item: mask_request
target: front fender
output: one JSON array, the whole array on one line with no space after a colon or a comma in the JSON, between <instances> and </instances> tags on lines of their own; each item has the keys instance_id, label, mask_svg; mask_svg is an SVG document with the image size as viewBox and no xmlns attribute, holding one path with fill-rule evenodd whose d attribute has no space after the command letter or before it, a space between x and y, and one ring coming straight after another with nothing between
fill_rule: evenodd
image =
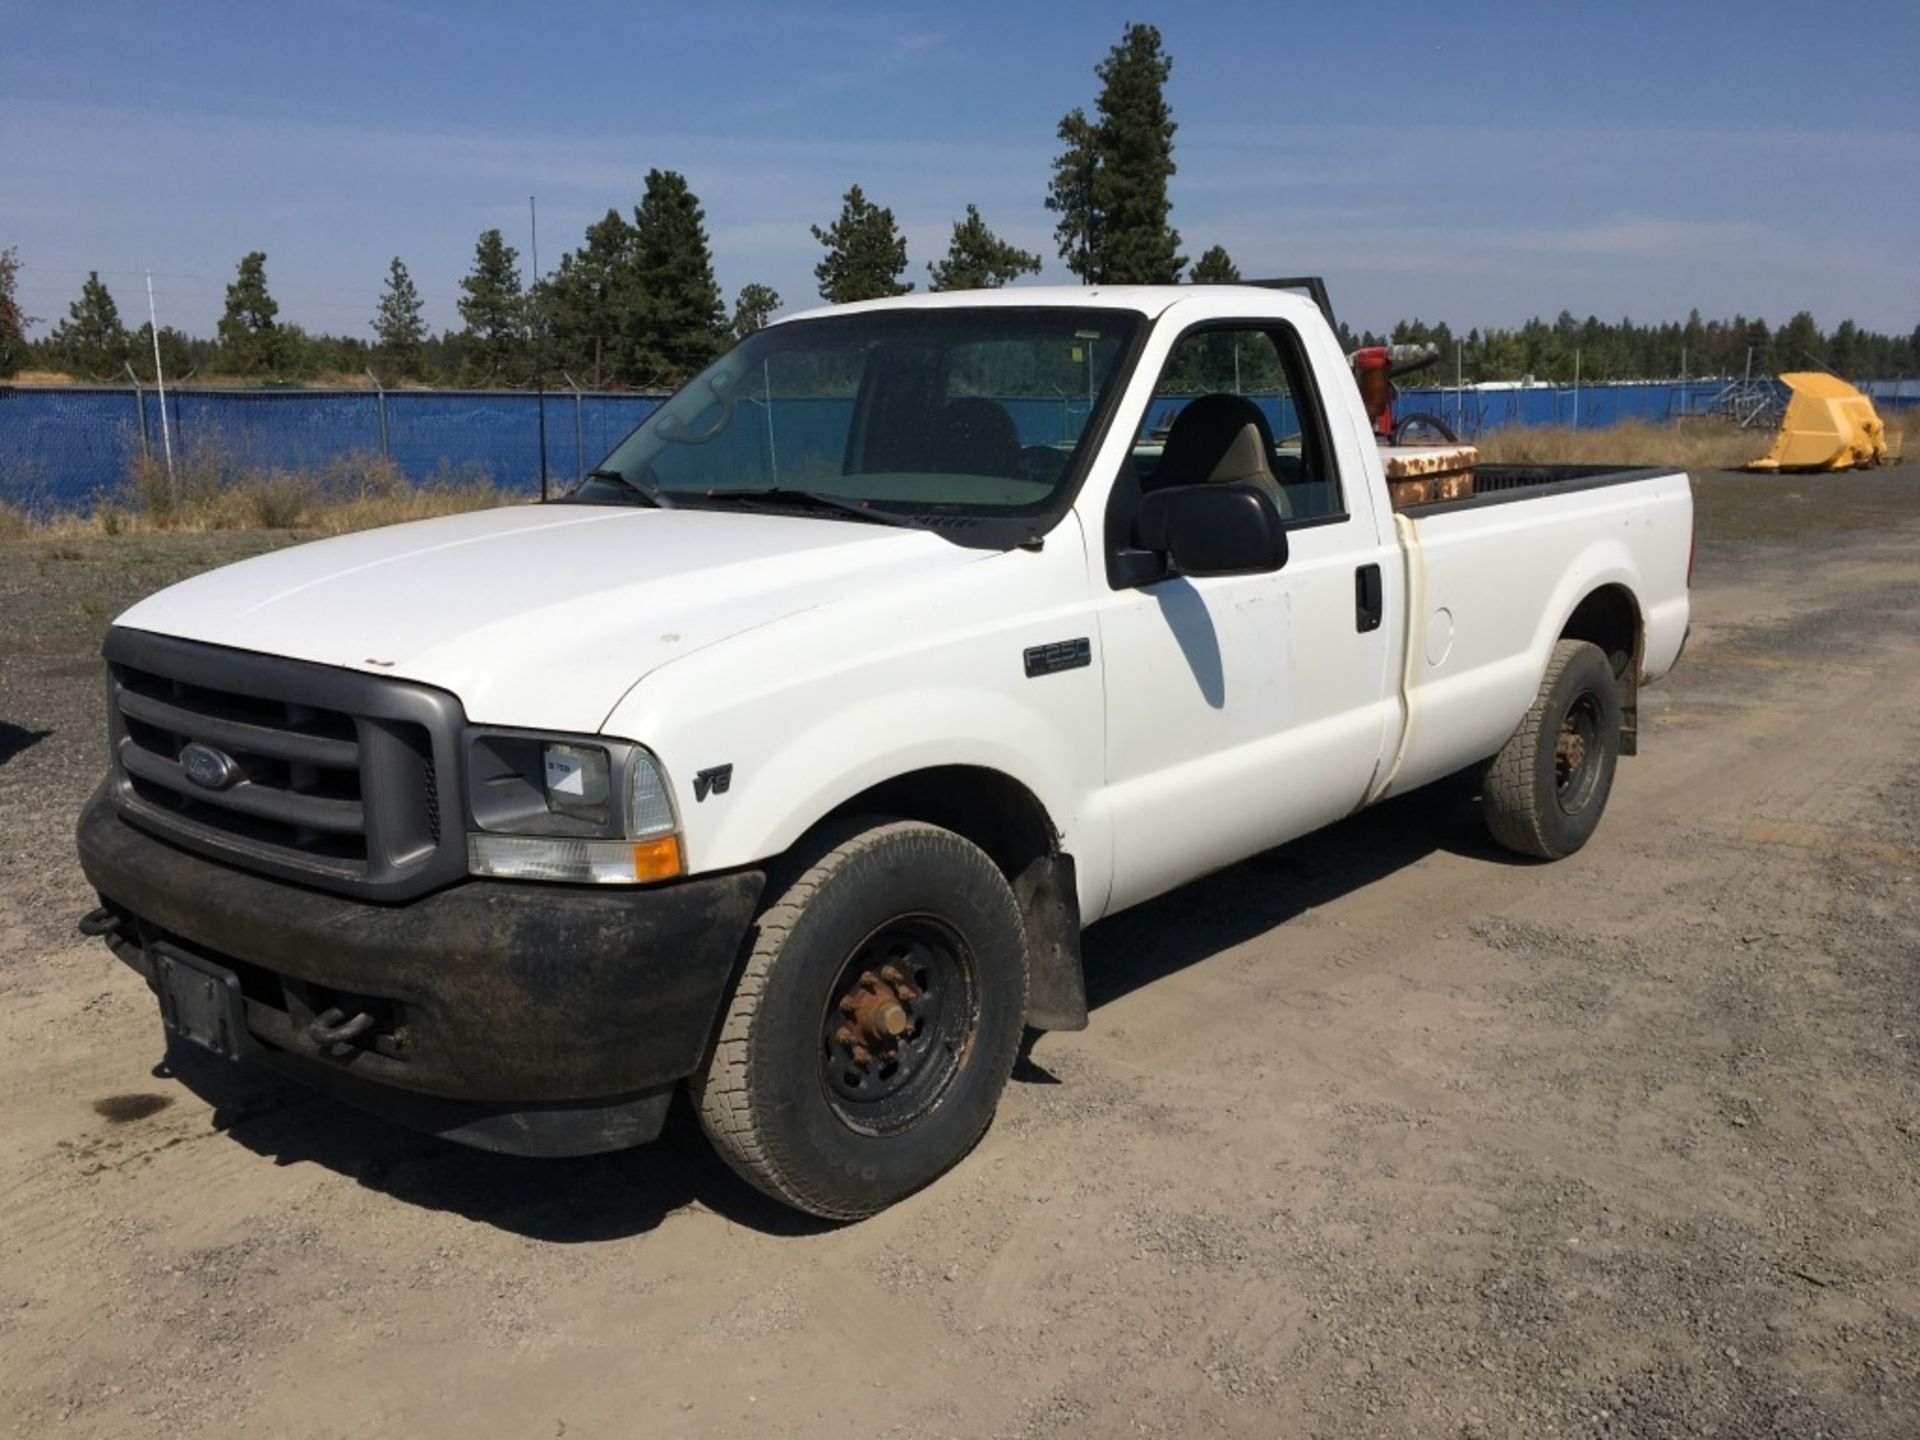
<instances>
[{"instance_id":1,"label":"front fender","mask_svg":"<svg viewBox=\"0 0 1920 1440\"><path fill-rule=\"evenodd\" d=\"M855 601L820 607L729 639L647 675L608 717L604 730L650 746L665 765L675 792L691 871L703 873L757 863L781 854L819 820L872 786L930 767L975 767L1005 774L1037 798L1075 861L1082 900L1103 895L1111 859L1094 805L1104 774L1104 688L1099 636L1088 597L1084 551L1051 540L1041 552L1013 552ZM1027 671L1027 650L1083 641L1080 665ZM730 765L727 788L695 791L696 776ZM1070 522L1054 535L1078 539Z\"/></svg>"},{"instance_id":2,"label":"front fender","mask_svg":"<svg viewBox=\"0 0 1920 1440\"><path fill-rule=\"evenodd\" d=\"M883 782L932 767L967 766L998 771L1025 786L1043 805L1065 849L1072 849L1078 827L1077 800L1060 781L1074 769L1068 738L1049 725L1046 715L995 692L961 687L925 687L819 713L811 722L783 735L736 771L727 804L689 824L689 848L700 869L724 869L782 853L819 820L859 794ZM953 725L964 716L964 731Z\"/></svg>"}]
</instances>

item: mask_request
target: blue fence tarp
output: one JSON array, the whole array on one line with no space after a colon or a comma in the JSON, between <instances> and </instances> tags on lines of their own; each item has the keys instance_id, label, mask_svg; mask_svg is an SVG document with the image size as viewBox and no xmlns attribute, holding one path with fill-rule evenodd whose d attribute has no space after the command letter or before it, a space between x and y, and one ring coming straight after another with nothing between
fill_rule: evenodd
<instances>
[{"instance_id":1,"label":"blue fence tarp","mask_svg":"<svg viewBox=\"0 0 1920 1440\"><path fill-rule=\"evenodd\" d=\"M166 397L167 434L163 436L159 395L154 390L0 387L0 499L37 508L72 509L123 485L129 459L145 448L159 456L167 439L182 459L210 445L225 464L242 469L316 469L344 455L386 453L409 481L487 477L505 488L532 490L539 482L539 395L519 392L389 391L325 391L169 390ZM565 482L601 458L660 403L657 395L559 392L544 396L548 472Z\"/></svg>"},{"instance_id":2,"label":"blue fence tarp","mask_svg":"<svg viewBox=\"0 0 1920 1440\"><path fill-rule=\"evenodd\" d=\"M505 489L531 491L539 484L538 395L525 392L259 390L188 390L167 393L167 422L177 456L209 444L233 467L268 469L316 469L345 454L385 452L412 482L486 476ZM160 400L152 389L0 387L0 500L42 510L76 509L123 486L130 456L162 447ZM1646 384L1402 390L1396 412L1429 411L1467 438L1507 425L1555 424L1599 428L1630 419L1658 422L1704 409L1723 388L1720 381ZM558 392L545 395L547 472L563 482L602 458L660 402L655 395ZM1086 400L1003 399L1024 444L1049 444L1077 435L1086 418ZM846 428L848 400L782 402L777 429L801 450L827 450ZM1903 410L1920 404L1920 382L1865 382L1882 409ZM1298 428L1285 397L1256 396L1281 435Z\"/></svg>"}]
</instances>

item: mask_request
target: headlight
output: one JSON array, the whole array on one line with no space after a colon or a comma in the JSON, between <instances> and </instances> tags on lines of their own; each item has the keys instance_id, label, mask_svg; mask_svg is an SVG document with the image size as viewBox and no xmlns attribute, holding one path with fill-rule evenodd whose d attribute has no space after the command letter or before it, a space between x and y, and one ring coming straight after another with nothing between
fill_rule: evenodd
<instances>
[{"instance_id":1,"label":"headlight","mask_svg":"<svg viewBox=\"0 0 1920 1440\"><path fill-rule=\"evenodd\" d=\"M635 883L671 879L685 872L685 860L669 785L656 757L639 745L594 737L560 737L475 729L468 734L468 807L473 823L468 836L469 871L475 875L582 883Z\"/></svg>"},{"instance_id":2,"label":"headlight","mask_svg":"<svg viewBox=\"0 0 1920 1440\"><path fill-rule=\"evenodd\" d=\"M598 824L606 822L609 817L611 759L604 748L549 741L543 748L545 797L549 811Z\"/></svg>"}]
</instances>

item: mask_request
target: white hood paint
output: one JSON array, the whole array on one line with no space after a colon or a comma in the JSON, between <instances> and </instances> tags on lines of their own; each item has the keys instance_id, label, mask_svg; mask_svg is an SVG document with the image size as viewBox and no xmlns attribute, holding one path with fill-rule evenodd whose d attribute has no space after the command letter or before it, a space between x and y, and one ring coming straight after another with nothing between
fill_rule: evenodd
<instances>
[{"instance_id":1,"label":"white hood paint","mask_svg":"<svg viewBox=\"0 0 1920 1440\"><path fill-rule=\"evenodd\" d=\"M476 723L595 732L631 686L660 665L752 628L852 595L986 557L925 532L836 519L716 511L527 505L419 522L325 540L249 559L168 588L132 607L116 623L165 635L418 681L453 691Z\"/></svg>"}]
</instances>

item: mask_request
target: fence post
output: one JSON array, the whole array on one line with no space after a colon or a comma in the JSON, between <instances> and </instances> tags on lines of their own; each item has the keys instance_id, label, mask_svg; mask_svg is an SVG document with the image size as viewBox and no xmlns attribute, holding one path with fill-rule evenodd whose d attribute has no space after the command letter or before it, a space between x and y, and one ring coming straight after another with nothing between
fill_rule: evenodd
<instances>
[{"instance_id":1,"label":"fence post","mask_svg":"<svg viewBox=\"0 0 1920 1440\"><path fill-rule=\"evenodd\" d=\"M583 394L581 389L568 372L562 372L563 378L573 392L575 413L577 482L584 483L586 469L585 464L583 412Z\"/></svg>"},{"instance_id":2,"label":"fence post","mask_svg":"<svg viewBox=\"0 0 1920 1440\"><path fill-rule=\"evenodd\" d=\"M147 424L144 390L128 362L122 366L133 385L136 400L137 418L142 446L143 457L150 460L151 456L151 447Z\"/></svg>"},{"instance_id":3,"label":"fence post","mask_svg":"<svg viewBox=\"0 0 1920 1440\"><path fill-rule=\"evenodd\" d=\"M391 459L386 391L369 367L365 372L367 377L374 386L376 393L378 424L382 457L387 460Z\"/></svg>"}]
</instances>

